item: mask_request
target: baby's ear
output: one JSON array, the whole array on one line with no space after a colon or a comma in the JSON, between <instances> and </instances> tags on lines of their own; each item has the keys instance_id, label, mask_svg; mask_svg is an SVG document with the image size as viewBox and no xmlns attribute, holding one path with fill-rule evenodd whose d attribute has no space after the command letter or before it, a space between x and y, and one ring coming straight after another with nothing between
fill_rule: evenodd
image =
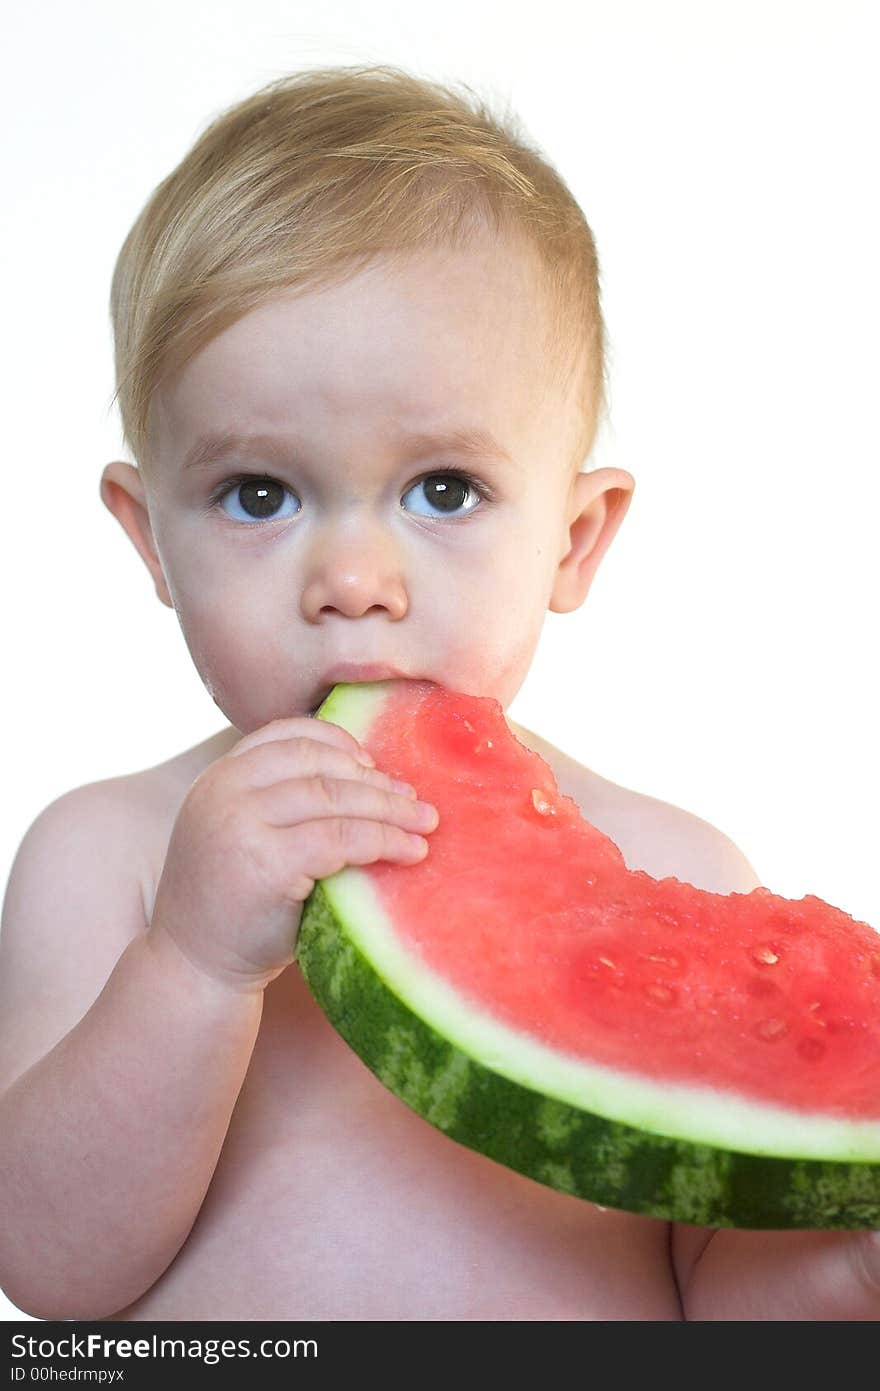
<instances>
[{"instance_id":1,"label":"baby's ear","mask_svg":"<svg viewBox=\"0 0 880 1391\"><path fill-rule=\"evenodd\" d=\"M627 512L635 486L635 478L622 469L602 468L588 473L580 473L573 479L565 538L567 549L561 556L549 603L551 611L563 613L573 611L583 603L599 565Z\"/></svg>"},{"instance_id":2,"label":"baby's ear","mask_svg":"<svg viewBox=\"0 0 880 1391\"><path fill-rule=\"evenodd\" d=\"M136 467L124 461L114 461L106 466L101 477L100 492L103 502L121 525L142 558L152 576L157 595L162 603L174 609L154 540L142 478Z\"/></svg>"}]
</instances>

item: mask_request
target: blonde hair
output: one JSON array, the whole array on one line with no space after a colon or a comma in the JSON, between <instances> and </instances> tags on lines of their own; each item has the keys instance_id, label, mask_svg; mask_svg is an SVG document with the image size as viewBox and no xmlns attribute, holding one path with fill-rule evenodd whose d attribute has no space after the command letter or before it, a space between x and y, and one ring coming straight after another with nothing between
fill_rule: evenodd
<instances>
[{"instance_id":1,"label":"blonde hair","mask_svg":"<svg viewBox=\"0 0 880 1391\"><path fill-rule=\"evenodd\" d=\"M139 465L148 458L150 399L163 376L178 369L211 338L280 289L319 287L353 274L377 255L441 245L456 247L487 221L497 235L511 237L538 252L549 309L543 346L549 381L565 393L576 389L578 432L572 446L575 468L588 456L605 402L605 331L600 307L598 266L593 234L575 198L552 165L526 143L514 118L498 116L467 86L465 96L389 65L359 65L301 71L276 80L214 118L173 172L155 188L125 239L114 269L110 300L115 352L116 388L125 439Z\"/></svg>"}]
</instances>

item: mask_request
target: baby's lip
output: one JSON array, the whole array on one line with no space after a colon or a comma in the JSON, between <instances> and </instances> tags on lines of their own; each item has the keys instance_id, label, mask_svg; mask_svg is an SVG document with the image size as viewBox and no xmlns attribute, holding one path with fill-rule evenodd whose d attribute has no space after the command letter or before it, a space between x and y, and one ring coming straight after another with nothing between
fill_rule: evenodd
<instances>
[{"instance_id":1,"label":"baby's lip","mask_svg":"<svg viewBox=\"0 0 880 1391\"><path fill-rule=\"evenodd\" d=\"M347 661L336 664L323 674L322 680L329 688L338 683L387 680L404 677L405 673L386 663L371 663Z\"/></svg>"}]
</instances>

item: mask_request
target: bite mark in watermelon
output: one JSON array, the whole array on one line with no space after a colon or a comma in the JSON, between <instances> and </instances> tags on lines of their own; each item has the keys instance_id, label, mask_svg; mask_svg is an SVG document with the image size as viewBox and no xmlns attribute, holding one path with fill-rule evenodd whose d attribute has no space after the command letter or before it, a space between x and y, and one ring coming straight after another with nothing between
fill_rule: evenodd
<instances>
[{"instance_id":1,"label":"bite mark in watermelon","mask_svg":"<svg viewBox=\"0 0 880 1391\"><path fill-rule=\"evenodd\" d=\"M345 869L316 885L303 910L296 960L317 1002L362 1061L406 1104L449 1137L555 1189L632 1212L701 1225L780 1228L880 1226L880 937L870 926L810 895L790 901L763 889L724 895L628 869L620 851L559 789L549 765L514 737L498 701L451 692L433 683L397 680L335 687L317 713L358 737L384 771L413 785L441 814L424 861Z\"/></svg>"}]
</instances>

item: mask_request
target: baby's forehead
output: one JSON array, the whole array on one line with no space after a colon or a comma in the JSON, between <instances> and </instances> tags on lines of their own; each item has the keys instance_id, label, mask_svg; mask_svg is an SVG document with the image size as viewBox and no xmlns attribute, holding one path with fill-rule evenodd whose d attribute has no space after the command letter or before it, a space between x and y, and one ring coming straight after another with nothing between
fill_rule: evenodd
<instances>
[{"instance_id":1,"label":"baby's forehead","mask_svg":"<svg viewBox=\"0 0 880 1391\"><path fill-rule=\"evenodd\" d=\"M453 434L492 437L495 448L512 453L540 426L542 434L564 435L568 424L545 371L543 305L534 285L534 267L519 256L501 260L486 246L466 253L443 250L379 259L354 276L308 289L280 288L203 345L157 392L152 415L156 429L188 452L206 435L270 432L296 423L301 431L320 430L354 446L361 431L392 443L408 435Z\"/></svg>"}]
</instances>

